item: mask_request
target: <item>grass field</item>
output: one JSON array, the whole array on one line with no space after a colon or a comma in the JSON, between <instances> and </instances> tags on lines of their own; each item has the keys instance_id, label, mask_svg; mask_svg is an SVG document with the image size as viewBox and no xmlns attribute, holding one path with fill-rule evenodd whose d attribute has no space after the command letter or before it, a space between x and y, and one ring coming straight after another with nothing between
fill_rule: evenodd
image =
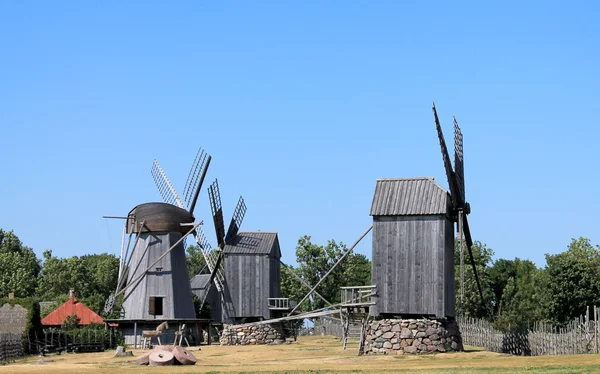
<instances>
[{"instance_id":1,"label":"grass field","mask_svg":"<svg viewBox=\"0 0 600 374\"><path fill-rule=\"evenodd\" d=\"M223 372L264 373L397 373L532 373L600 373L600 355L547 356L543 357L523 357L492 353L468 347L466 352L437 354L413 356L409 355L365 355L358 358L356 344L343 351L338 337L299 337L297 344L270 346L244 346L224 347L216 345L191 349L198 359L196 366L181 366L159 367L137 366L130 357L113 358L113 351L101 353L50 355L44 358L55 360L50 363L36 363L42 358L34 355L5 366L0 366L0 373L127 373L131 372L158 373L219 373ZM135 356L142 354L142 350L132 350Z\"/></svg>"}]
</instances>

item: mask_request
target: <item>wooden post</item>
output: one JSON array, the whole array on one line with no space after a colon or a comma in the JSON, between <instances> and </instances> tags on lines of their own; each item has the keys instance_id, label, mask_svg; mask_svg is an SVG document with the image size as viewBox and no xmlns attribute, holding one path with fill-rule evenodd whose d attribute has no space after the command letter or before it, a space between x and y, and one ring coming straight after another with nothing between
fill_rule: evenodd
<instances>
[{"instance_id":1,"label":"wooden post","mask_svg":"<svg viewBox=\"0 0 600 374\"><path fill-rule=\"evenodd\" d=\"M134 322L134 349L137 349L137 322Z\"/></svg>"},{"instance_id":2,"label":"wooden post","mask_svg":"<svg viewBox=\"0 0 600 374\"><path fill-rule=\"evenodd\" d=\"M594 304L594 352L597 353L598 353L598 309Z\"/></svg>"},{"instance_id":3,"label":"wooden post","mask_svg":"<svg viewBox=\"0 0 600 374\"><path fill-rule=\"evenodd\" d=\"M365 341L366 327L368 323L369 315L367 312L364 317L361 320L361 330L359 344L359 350L358 354L359 356L364 354L364 347Z\"/></svg>"}]
</instances>

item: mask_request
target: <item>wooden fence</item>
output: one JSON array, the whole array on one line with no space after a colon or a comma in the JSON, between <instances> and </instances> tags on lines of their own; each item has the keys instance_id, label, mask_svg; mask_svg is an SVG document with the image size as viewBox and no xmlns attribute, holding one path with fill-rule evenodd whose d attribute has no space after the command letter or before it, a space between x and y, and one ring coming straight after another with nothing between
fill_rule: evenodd
<instances>
[{"instance_id":1,"label":"wooden fence","mask_svg":"<svg viewBox=\"0 0 600 374\"><path fill-rule=\"evenodd\" d=\"M0 363L11 361L15 359L23 356L22 338L22 334L6 333L0 333Z\"/></svg>"},{"instance_id":2,"label":"wooden fence","mask_svg":"<svg viewBox=\"0 0 600 374\"><path fill-rule=\"evenodd\" d=\"M600 353L600 322L597 322L600 316L600 307L588 308L587 315L574 320L562 327L557 327L538 321L525 331L516 331L502 332L496 329L488 322L483 320L465 317L459 317L457 321L462 335L463 344L482 347L489 351L522 355L540 356L545 355L558 355L596 353ZM589 313L593 311L593 318Z\"/></svg>"},{"instance_id":3,"label":"wooden fence","mask_svg":"<svg viewBox=\"0 0 600 374\"><path fill-rule=\"evenodd\" d=\"M341 337L343 336L343 327L340 319L328 316L317 318L314 321L313 334L318 335L331 335ZM360 338L361 326L360 321L352 320L349 324L348 333L348 337L353 338Z\"/></svg>"}]
</instances>

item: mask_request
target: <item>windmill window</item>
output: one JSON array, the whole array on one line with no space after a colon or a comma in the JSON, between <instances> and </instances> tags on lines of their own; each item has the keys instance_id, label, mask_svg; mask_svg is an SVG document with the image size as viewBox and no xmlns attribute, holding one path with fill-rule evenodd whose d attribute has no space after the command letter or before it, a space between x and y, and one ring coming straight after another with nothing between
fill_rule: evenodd
<instances>
[{"instance_id":1,"label":"windmill window","mask_svg":"<svg viewBox=\"0 0 600 374\"><path fill-rule=\"evenodd\" d=\"M163 313L163 301L164 297L149 296L149 314L152 315L162 315Z\"/></svg>"},{"instance_id":2,"label":"windmill window","mask_svg":"<svg viewBox=\"0 0 600 374\"><path fill-rule=\"evenodd\" d=\"M159 276L162 271L164 269L161 267L156 267L157 274L158 273L160 274L158 274Z\"/></svg>"}]
</instances>

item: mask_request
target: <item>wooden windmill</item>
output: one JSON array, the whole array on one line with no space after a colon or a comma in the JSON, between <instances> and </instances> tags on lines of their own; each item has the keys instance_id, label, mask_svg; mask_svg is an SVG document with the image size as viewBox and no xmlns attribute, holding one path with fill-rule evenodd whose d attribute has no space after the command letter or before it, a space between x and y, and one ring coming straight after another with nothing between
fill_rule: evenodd
<instances>
[{"instance_id":1,"label":"wooden windmill","mask_svg":"<svg viewBox=\"0 0 600 374\"><path fill-rule=\"evenodd\" d=\"M416 178L381 179L377 182L370 214L373 218L373 262L372 281L377 288L378 300L370 312L373 316L419 316L439 318L455 317L454 254L454 224L458 223L459 231L465 235L467 247L482 301L483 297L471 250L472 240L467 218L470 209L464 198L464 173L461 131L455 119L455 170L452 166L435 107L433 106L434 117L449 185L450 193L430 177Z\"/></svg>"},{"instance_id":2,"label":"wooden windmill","mask_svg":"<svg viewBox=\"0 0 600 374\"><path fill-rule=\"evenodd\" d=\"M184 196L187 206L184 205L181 199L157 161L153 161L152 174L164 202L155 202L140 204L129 212L124 231L130 235L127 247L123 246L120 261L120 267L115 297L123 294L124 298L121 316L121 320L191 319L195 318L195 314L185 256L185 238L191 234L199 238L198 228L203 222L195 222L194 211L199 194L211 157L200 149L191 169L186 185ZM133 234L136 236L133 248L129 250Z\"/></svg>"}]
</instances>

